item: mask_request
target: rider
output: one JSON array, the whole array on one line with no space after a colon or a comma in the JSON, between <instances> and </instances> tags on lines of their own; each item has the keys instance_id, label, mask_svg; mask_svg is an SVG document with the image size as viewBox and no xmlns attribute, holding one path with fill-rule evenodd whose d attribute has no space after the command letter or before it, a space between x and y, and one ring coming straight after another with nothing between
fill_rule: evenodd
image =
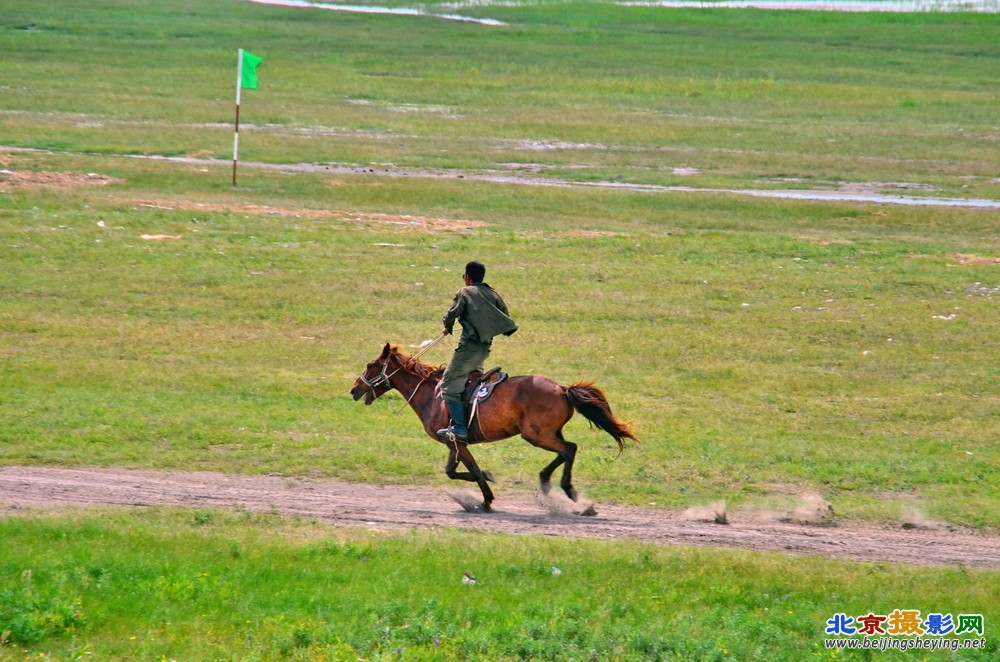
<instances>
[{"instance_id":1,"label":"rider","mask_svg":"<svg viewBox=\"0 0 1000 662\"><path fill-rule=\"evenodd\" d=\"M460 441L467 441L468 435L465 407L462 397L469 374L474 371L484 372L484 362L489 354L493 337L501 334L510 336L517 330L517 326L509 316L507 306L499 294L484 282L486 267L478 261L470 261L466 266L463 277L465 286L458 291L450 308L443 319L443 334L451 334L456 319L461 323L463 331L453 356L443 375L442 394L452 422L451 426L437 431L438 435L445 438L452 434Z\"/></svg>"}]
</instances>

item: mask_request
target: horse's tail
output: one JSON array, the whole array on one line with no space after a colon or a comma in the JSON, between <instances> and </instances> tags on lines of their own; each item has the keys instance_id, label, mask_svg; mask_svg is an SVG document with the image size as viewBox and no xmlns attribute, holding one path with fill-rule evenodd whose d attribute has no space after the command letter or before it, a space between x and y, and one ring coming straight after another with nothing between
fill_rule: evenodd
<instances>
[{"instance_id":1,"label":"horse's tail","mask_svg":"<svg viewBox=\"0 0 1000 662\"><path fill-rule=\"evenodd\" d=\"M587 419L599 428L613 437L619 446L619 455L625 448L624 442L626 438L638 441L630 425L615 418L604 393L591 382L576 384L567 388L566 396L570 404Z\"/></svg>"}]
</instances>

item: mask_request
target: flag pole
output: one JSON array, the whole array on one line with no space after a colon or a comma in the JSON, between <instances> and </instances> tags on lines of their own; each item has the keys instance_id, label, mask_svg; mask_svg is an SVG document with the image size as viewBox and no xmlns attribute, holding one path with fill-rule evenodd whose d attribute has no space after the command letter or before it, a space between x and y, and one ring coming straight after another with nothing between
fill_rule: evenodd
<instances>
[{"instance_id":1,"label":"flag pole","mask_svg":"<svg viewBox=\"0 0 1000 662\"><path fill-rule=\"evenodd\" d=\"M243 55L244 51L241 47L238 51L238 62L236 84L235 121L234 136L233 159L232 185L235 187L237 183L237 171L239 140L239 120L242 84Z\"/></svg>"}]
</instances>

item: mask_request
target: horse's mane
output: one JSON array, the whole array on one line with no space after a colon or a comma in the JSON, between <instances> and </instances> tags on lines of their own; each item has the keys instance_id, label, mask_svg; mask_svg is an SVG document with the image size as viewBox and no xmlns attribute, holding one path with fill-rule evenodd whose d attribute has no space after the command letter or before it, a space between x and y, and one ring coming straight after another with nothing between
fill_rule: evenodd
<instances>
[{"instance_id":1,"label":"horse's mane","mask_svg":"<svg viewBox=\"0 0 1000 662\"><path fill-rule=\"evenodd\" d=\"M401 369L422 379L427 379L438 378L442 376L446 366L434 366L413 358L401 353L398 345L393 345L390 350L392 355L396 356L399 360Z\"/></svg>"}]
</instances>

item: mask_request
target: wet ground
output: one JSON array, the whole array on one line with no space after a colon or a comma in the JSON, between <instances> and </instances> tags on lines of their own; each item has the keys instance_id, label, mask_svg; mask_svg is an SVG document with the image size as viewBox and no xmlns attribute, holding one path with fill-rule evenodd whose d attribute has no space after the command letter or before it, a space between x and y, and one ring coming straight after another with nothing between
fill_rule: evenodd
<instances>
[{"instance_id":1,"label":"wet ground","mask_svg":"<svg viewBox=\"0 0 1000 662\"><path fill-rule=\"evenodd\" d=\"M894 182L859 182L843 183L836 189L746 188L703 188L683 186L669 186L611 181L580 182L547 175L524 168L523 164L514 165L508 170L482 171L415 169L405 169L392 167L369 167L340 164L278 164L259 162L240 162L239 168L261 169L285 172L299 172L407 178L425 178L449 180L463 180L515 185L566 188L606 188L643 193L729 194L780 199L870 203L919 206L1000 209L1000 200L967 198L942 198L926 196L906 195L906 191L928 191L922 185ZM149 155L109 155L113 157L164 161L197 165L231 167L232 161L208 158ZM0 184L23 185L27 183L20 181L31 174L0 170ZM108 184L112 181L95 173L79 176L86 183ZM42 152L46 151L0 146L0 152ZM72 178L71 173L62 176Z\"/></svg>"},{"instance_id":2,"label":"wet ground","mask_svg":"<svg viewBox=\"0 0 1000 662\"><path fill-rule=\"evenodd\" d=\"M853 12L883 12L904 13L927 12L971 12L994 13L1000 12L1000 0L720 0L716 1L688 0L630 0L615 3L624 7L634 6L671 8L742 9ZM276 5L297 8L372 14L384 14L433 17L448 20L477 23L493 27L508 25L499 20L466 16L447 12L463 9L510 5L510 0L467 0L449 3L428 5L418 2L409 7L388 7L373 5L358 5L300 0L247 0L260 4Z\"/></svg>"}]
</instances>

